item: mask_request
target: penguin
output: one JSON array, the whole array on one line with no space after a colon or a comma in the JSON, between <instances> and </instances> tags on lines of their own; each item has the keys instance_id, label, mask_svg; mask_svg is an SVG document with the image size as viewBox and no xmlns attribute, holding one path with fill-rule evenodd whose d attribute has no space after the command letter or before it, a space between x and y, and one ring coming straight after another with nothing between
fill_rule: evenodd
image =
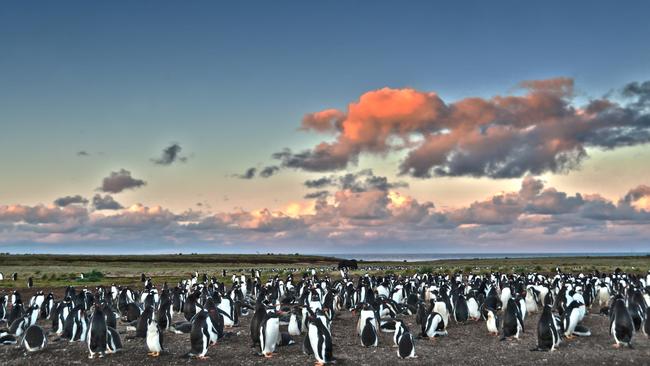
<instances>
[{"instance_id":1,"label":"penguin","mask_svg":"<svg viewBox=\"0 0 650 366\"><path fill-rule=\"evenodd\" d=\"M464 323L468 320L469 316L469 309L464 295L459 295L455 303L454 310L454 318L457 323Z\"/></svg>"},{"instance_id":2,"label":"penguin","mask_svg":"<svg viewBox=\"0 0 650 366\"><path fill-rule=\"evenodd\" d=\"M168 301L161 304L157 312L156 319L161 330L168 330L172 322L171 303L172 302Z\"/></svg>"},{"instance_id":3,"label":"penguin","mask_svg":"<svg viewBox=\"0 0 650 366\"><path fill-rule=\"evenodd\" d=\"M27 282L27 286L28 288L32 288L33 286L33 278L31 277L29 277Z\"/></svg>"},{"instance_id":4,"label":"penguin","mask_svg":"<svg viewBox=\"0 0 650 366\"><path fill-rule=\"evenodd\" d=\"M261 293L258 298L253 316L250 323L250 329L251 339L254 347L259 343L260 335L259 331L262 322L266 314L266 308L261 299L265 296Z\"/></svg>"},{"instance_id":5,"label":"penguin","mask_svg":"<svg viewBox=\"0 0 650 366\"><path fill-rule=\"evenodd\" d=\"M293 307L295 308L292 308L288 326L288 333L293 336L299 336L302 332L301 322L299 319L300 313L300 309L297 307Z\"/></svg>"},{"instance_id":6,"label":"penguin","mask_svg":"<svg viewBox=\"0 0 650 366\"><path fill-rule=\"evenodd\" d=\"M630 348L632 347L632 341L634 334L634 326L632 318L625 304L624 300L620 297L615 299L613 304L610 308L610 330L615 342L614 347L619 348L621 344L626 345Z\"/></svg>"},{"instance_id":7,"label":"penguin","mask_svg":"<svg viewBox=\"0 0 650 366\"><path fill-rule=\"evenodd\" d=\"M313 353L318 365L328 364L334 362L333 353L332 339L330 331L323 323L322 318L314 317L309 321L308 330L308 335L305 339L305 343L307 343L307 339L310 346L309 352ZM304 345L303 347L303 352L305 352Z\"/></svg>"},{"instance_id":8,"label":"penguin","mask_svg":"<svg viewBox=\"0 0 650 366\"><path fill-rule=\"evenodd\" d=\"M479 308L480 308L479 304L475 297L473 296L468 296L467 301L468 314L468 318L472 320L477 321L479 320L481 316Z\"/></svg>"},{"instance_id":9,"label":"penguin","mask_svg":"<svg viewBox=\"0 0 650 366\"><path fill-rule=\"evenodd\" d=\"M142 338L146 338L147 336L148 322L153 318L153 314L154 310L152 306L147 306L144 310L138 320L135 337Z\"/></svg>"},{"instance_id":10,"label":"penguin","mask_svg":"<svg viewBox=\"0 0 650 366\"><path fill-rule=\"evenodd\" d=\"M210 322L208 314L204 311L200 311L193 317L191 325L190 338L191 350L184 356L189 357L193 356L199 359L206 359L210 358L206 354L210 345L210 334L208 328Z\"/></svg>"},{"instance_id":11,"label":"penguin","mask_svg":"<svg viewBox=\"0 0 650 366\"><path fill-rule=\"evenodd\" d=\"M491 309L487 309L487 315L486 324L488 332L492 335L498 336L501 320L497 312Z\"/></svg>"},{"instance_id":12,"label":"penguin","mask_svg":"<svg viewBox=\"0 0 650 366\"><path fill-rule=\"evenodd\" d=\"M2 295L1 297L0 295L0 323L3 322L5 322L7 319L7 299L8 299L6 295Z\"/></svg>"},{"instance_id":13,"label":"penguin","mask_svg":"<svg viewBox=\"0 0 650 366\"><path fill-rule=\"evenodd\" d=\"M0 333L0 344L5 345L13 345L18 343L18 341L17 337L11 334L5 333Z\"/></svg>"},{"instance_id":14,"label":"penguin","mask_svg":"<svg viewBox=\"0 0 650 366\"><path fill-rule=\"evenodd\" d=\"M521 313L518 306L513 298L510 298L507 303L504 314L504 318L502 330L503 330L502 336L501 340L505 340L506 338L514 336L517 340L519 338L519 334L524 331L523 322L521 317Z\"/></svg>"},{"instance_id":15,"label":"penguin","mask_svg":"<svg viewBox=\"0 0 650 366\"><path fill-rule=\"evenodd\" d=\"M585 304L580 303L577 301L572 301L566 309L564 314L563 319L564 336L569 340L574 338L574 334L580 320L580 306Z\"/></svg>"},{"instance_id":16,"label":"penguin","mask_svg":"<svg viewBox=\"0 0 650 366\"><path fill-rule=\"evenodd\" d=\"M539 320L537 329L538 341L536 350L543 351L554 351L556 347L558 347L561 341L559 329L557 328L555 319L552 312L552 306L547 304L543 309Z\"/></svg>"},{"instance_id":17,"label":"penguin","mask_svg":"<svg viewBox=\"0 0 650 366\"><path fill-rule=\"evenodd\" d=\"M123 348L120 336L118 332L115 328L109 326L107 329L107 344L106 353L108 354L117 352Z\"/></svg>"},{"instance_id":18,"label":"penguin","mask_svg":"<svg viewBox=\"0 0 650 366\"><path fill-rule=\"evenodd\" d=\"M271 312L266 314L264 319L262 321L260 328L260 345L263 356L267 358L271 358L276 349L278 341L280 337L279 322L279 316L275 313Z\"/></svg>"},{"instance_id":19,"label":"penguin","mask_svg":"<svg viewBox=\"0 0 650 366\"><path fill-rule=\"evenodd\" d=\"M361 344L365 347L377 347L378 343L378 336L376 327L376 323L375 319L370 317L365 317L365 323L362 327L361 334Z\"/></svg>"},{"instance_id":20,"label":"penguin","mask_svg":"<svg viewBox=\"0 0 650 366\"><path fill-rule=\"evenodd\" d=\"M650 308L649 306L646 310L644 326L643 327L643 332L645 333L646 337L650 337Z\"/></svg>"},{"instance_id":21,"label":"penguin","mask_svg":"<svg viewBox=\"0 0 650 366\"><path fill-rule=\"evenodd\" d=\"M95 307L88 331L88 340L89 358L93 360L95 354L99 354L99 358L103 357L107 349L108 330L104 313L100 307Z\"/></svg>"},{"instance_id":22,"label":"penguin","mask_svg":"<svg viewBox=\"0 0 650 366\"><path fill-rule=\"evenodd\" d=\"M421 337L427 337L433 339L434 337L445 336L448 334L445 328L444 320L441 314L434 311L430 313L425 321L421 324L422 328Z\"/></svg>"},{"instance_id":23,"label":"penguin","mask_svg":"<svg viewBox=\"0 0 650 366\"><path fill-rule=\"evenodd\" d=\"M415 348L413 338L410 332L406 326L403 321L399 319L395 321L395 325L394 344L398 347L397 354L399 358L418 358L415 354Z\"/></svg>"},{"instance_id":24,"label":"penguin","mask_svg":"<svg viewBox=\"0 0 650 366\"><path fill-rule=\"evenodd\" d=\"M33 352L42 350L46 347L47 343L47 335L43 328L35 324L28 327L24 333L22 344L27 352Z\"/></svg>"},{"instance_id":25,"label":"penguin","mask_svg":"<svg viewBox=\"0 0 650 366\"><path fill-rule=\"evenodd\" d=\"M148 355L153 357L157 357L164 351L163 344L163 333L158 324L157 320L152 318L148 322L146 340L146 344L149 351Z\"/></svg>"},{"instance_id":26,"label":"penguin","mask_svg":"<svg viewBox=\"0 0 650 366\"><path fill-rule=\"evenodd\" d=\"M17 281L18 280L18 276L17 272L14 272L12 275L12 279L13 281Z\"/></svg>"}]
</instances>

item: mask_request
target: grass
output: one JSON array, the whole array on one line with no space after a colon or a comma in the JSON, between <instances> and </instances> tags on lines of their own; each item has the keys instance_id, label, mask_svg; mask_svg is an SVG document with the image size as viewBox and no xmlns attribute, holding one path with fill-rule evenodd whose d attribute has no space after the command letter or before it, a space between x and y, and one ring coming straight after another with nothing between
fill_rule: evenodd
<instances>
[{"instance_id":1,"label":"grass","mask_svg":"<svg viewBox=\"0 0 650 366\"><path fill-rule=\"evenodd\" d=\"M328 268L326 272L332 276L338 277L338 272L335 268L339 259L331 257L294 255L163 255L139 256L37 255L0 255L0 267L7 278L0 282L0 288L19 288L26 287L27 278L32 276L36 287L92 286L116 284L127 285L140 285L140 274L145 273L153 277L156 283L166 282L173 284L197 271L222 279L222 269L228 270L228 277L233 273L249 273L251 268L260 269L264 276L277 274L283 276L294 270L301 274L310 267ZM542 273L553 273L558 265L564 272L592 272L596 270L603 272L612 271L617 268L630 273L646 273L650 267L650 256L602 257L587 257L462 259L421 262L359 262L360 267L373 266L389 267L384 271L374 271L378 273L391 273L410 275L417 272L436 272L449 273L460 272L477 274L498 271L506 273L517 273L534 271ZM8 279L13 272L19 273L19 280L15 282ZM80 279L80 273L84 273L84 280ZM365 273L365 270L360 270L356 273Z\"/></svg>"}]
</instances>

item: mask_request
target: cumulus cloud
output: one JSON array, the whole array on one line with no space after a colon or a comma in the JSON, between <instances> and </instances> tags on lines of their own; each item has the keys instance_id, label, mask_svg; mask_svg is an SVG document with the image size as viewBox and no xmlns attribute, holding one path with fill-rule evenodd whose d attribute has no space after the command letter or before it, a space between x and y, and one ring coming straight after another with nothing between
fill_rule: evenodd
<instances>
[{"instance_id":1,"label":"cumulus cloud","mask_svg":"<svg viewBox=\"0 0 650 366\"><path fill-rule=\"evenodd\" d=\"M100 194L96 194L92 199L92 203L93 207L97 210L118 210L124 207L111 196L107 195L101 196Z\"/></svg>"},{"instance_id":2,"label":"cumulus cloud","mask_svg":"<svg viewBox=\"0 0 650 366\"><path fill-rule=\"evenodd\" d=\"M119 193L127 189L134 189L146 185L146 181L138 179L132 177L130 171L123 169L116 172L111 172L108 177L105 177L99 190L104 192L111 193Z\"/></svg>"},{"instance_id":3,"label":"cumulus cloud","mask_svg":"<svg viewBox=\"0 0 650 366\"><path fill-rule=\"evenodd\" d=\"M57 198L54 202L54 204L60 207L64 207L67 206L71 204L80 204L84 205L88 203L88 200L83 197L79 195L75 195L73 196L68 196Z\"/></svg>"},{"instance_id":4,"label":"cumulus cloud","mask_svg":"<svg viewBox=\"0 0 650 366\"><path fill-rule=\"evenodd\" d=\"M302 129L335 133L335 140L321 142L311 149L295 152L288 148L271 155L284 167L316 172L340 170L356 164L361 153L384 155L405 149L407 153L399 168L399 173L422 178L437 176L466 176L500 178L522 177L528 174L559 173L578 168L587 155L587 148L614 149L620 147L650 143L650 115L646 107L650 104L650 82L627 84L620 93L625 101L619 102L606 98L593 99L578 107L574 102L574 81L568 78L526 81L519 85L523 93L519 95L496 96L489 98L468 97L454 102L446 102L434 92L425 92L407 88L403 89L384 88L364 93L344 111L329 109L305 115L302 121Z\"/></svg>"},{"instance_id":5,"label":"cumulus cloud","mask_svg":"<svg viewBox=\"0 0 650 366\"><path fill-rule=\"evenodd\" d=\"M182 148L179 144L175 143L165 148L162 152L161 157L157 158L152 158L151 161L155 164L168 166L175 162L186 162L188 158L180 155Z\"/></svg>"}]
</instances>

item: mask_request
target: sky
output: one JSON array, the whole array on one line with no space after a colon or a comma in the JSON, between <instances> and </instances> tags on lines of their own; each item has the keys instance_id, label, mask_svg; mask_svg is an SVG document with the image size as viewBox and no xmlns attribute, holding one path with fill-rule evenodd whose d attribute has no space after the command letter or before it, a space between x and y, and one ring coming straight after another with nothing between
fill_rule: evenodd
<instances>
[{"instance_id":1,"label":"sky","mask_svg":"<svg viewBox=\"0 0 650 366\"><path fill-rule=\"evenodd\" d=\"M650 52L647 2L576 1L572 2L470 1L438 2L329 1L171 2L3 1L0 10L0 251L71 253L241 252L339 253L346 252L459 252L650 251Z\"/></svg>"}]
</instances>

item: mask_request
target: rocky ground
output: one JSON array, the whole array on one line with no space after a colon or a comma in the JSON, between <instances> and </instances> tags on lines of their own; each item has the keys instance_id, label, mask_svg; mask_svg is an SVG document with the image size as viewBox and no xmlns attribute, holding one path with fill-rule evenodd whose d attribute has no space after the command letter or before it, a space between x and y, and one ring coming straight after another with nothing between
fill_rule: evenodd
<instances>
[{"instance_id":1,"label":"rocky ground","mask_svg":"<svg viewBox=\"0 0 650 366\"><path fill-rule=\"evenodd\" d=\"M527 317L525 334L519 340L499 341L498 337L488 335L484 321L457 324L452 321L448 328L449 336L434 341L423 339L416 340L417 359L399 360L392 345L392 333L382 333L378 348L363 348L355 331L355 317L349 312L340 312L332 324L334 355L339 365L383 365L402 364L419 365L423 364L456 365L528 365L532 364L553 365L650 365L650 340L642 333L636 335L633 349L613 349L613 341L608 331L608 317L598 315L597 309L592 309L591 315L586 316L583 324L591 329L592 336L563 343L558 351L550 352L530 352L536 346L536 326L539 315L535 314ZM130 339L133 333L128 333L123 325L118 326L125 348L120 352L101 359L89 360L86 343L72 343L65 341L56 341L56 336L51 336L47 348L43 351L26 355L22 348L15 346L0 346L0 365L32 365L51 364L60 365L79 364L116 365L183 364L268 365L311 365L315 360L301 352L302 337L296 337L296 345L278 348L277 354L270 360L256 355L257 350L252 348L249 333L250 316L242 318L241 326L232 330L234 334L220 342L209 350L210 360L185 359L180 357L189 350L189 335L165 334L165 346L168 352L157 358L148 357L144 339ZM415 335L418 329L414 316L404 317ZM44 326L49 330L49 322L42 322Z\"/></svg>"}]
</instances>

